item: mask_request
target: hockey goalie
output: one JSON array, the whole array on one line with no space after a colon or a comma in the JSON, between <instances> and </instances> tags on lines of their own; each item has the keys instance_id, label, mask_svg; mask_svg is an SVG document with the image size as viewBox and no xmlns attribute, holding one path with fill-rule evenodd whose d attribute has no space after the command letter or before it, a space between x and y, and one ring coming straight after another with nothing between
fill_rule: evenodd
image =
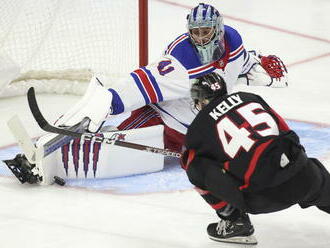
<instances>
[{"instance_id":1,"label":"hockey goalie","mask_svg":"<svg viewBox=\"0 0 330 248\"><path fill-rule=\"evenodd\" d=\"M139 129L135 129L123 131L104 129L100 132L93 134L89 132L84 133L81 137L77 138L70 136L52 133L40 137L34 145L31 140L19 119L16 116L8 122L10 128L17 139L19 144L23 150L25 154L19 154L13 159L4 161L21 183L25 183L46 185L56 183L62 185L66 184L64 179L91 178L112 178L154 172L162 170L164 165L164 158L157 153L166 151L163 148L163 126L159 125ZM84 121L68 129L72 130L84 132L83 126ZM61 129L66 130L62 124Z\"/></svg>"},{"instance_id":2,"label":"hockey goalie","mask_svg":"<svg viewBox=\"0 0 330 248\"><path fill-rule=\"evenodd\" d=\"M55 125L66 130L77 127L82 131L101 136L116 135L129 141L172 150L179 153L183 150L184 139L187 129L197 114L193 107L190 97L190 87L195 80L212 72L217 73L225 80L229 94L237 84L241 83L251 86L282 87L288 86L287 70L281 59L273 55L266 56L245 50L241 36L238 31L228 25L224 25L223 16L211 5L200 3L190 11L187 17L187 32L181 35L169 44L161 57L146 66L138 68L112 84L110 89L102 86L110 79L96 76L92 78L90 85L82 99L59 119ZM43 175L37 181L46 184L51 183L54 175L77 178L99 178L137 174L161 170L163 166L163 157L156 154L150 154L116 147L105 143L91 142L81 139L65 138L55 146L49 143L57 136L53 134L40 138L36 145L38 149L45 147L49 148L45 157L43 152L36 160L30 159L29 164L36 164L35 174ZM22 157L7 162L13 171L17 170L15 176L25 173L19 173ZM117 124L113 124L113 117L122 113L130 113L129 117ZM117 131L113 132L106 131L108 125L116 127ZM88 121L81 126L83 119Z\"/></svg>"}]
</instances>

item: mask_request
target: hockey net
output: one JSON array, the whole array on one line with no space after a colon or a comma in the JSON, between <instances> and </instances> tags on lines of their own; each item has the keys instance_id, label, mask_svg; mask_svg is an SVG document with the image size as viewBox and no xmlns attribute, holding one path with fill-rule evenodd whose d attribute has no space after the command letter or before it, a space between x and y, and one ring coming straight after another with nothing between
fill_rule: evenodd
<instances>
[{"instance_id":1,"label":"hockey net","mask_svg":"<svg viewBox=\"0 0 330 248\"><path fill-rule=\"evenodd\" d=\"M83 94L92 75L97 74L105 74L114 80L126 73L139 66L141 56L145 56L146 50L139 49L139 40L141 48L146 40L141 41L141 34L138 27L146 27L146 23L142 23L139 19L139 11L145 11L147 0L24 0L2 0L0 7L0 56L5 56L20 67L20 75L11 80L9 84L0 89L0 97L6 97L25 94L29 87L34 86L38 93Z\"/></svg>"}]
</instances>

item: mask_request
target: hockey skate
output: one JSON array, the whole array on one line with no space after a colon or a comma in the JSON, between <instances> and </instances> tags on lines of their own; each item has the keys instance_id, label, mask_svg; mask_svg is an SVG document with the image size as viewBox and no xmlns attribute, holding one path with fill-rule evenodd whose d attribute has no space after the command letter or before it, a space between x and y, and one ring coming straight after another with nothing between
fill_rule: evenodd
<instances>
[{"instance_id":1,"label":"hockey skate","mask_svg":"<svg viewBox=\"0 0 330 248\"><path fill-rule=\"evenodd\" d=\"M38 169L35 164L30 164L24 154L17 154L15 158L11 160L4 160L5 163L12 172L18 179L22 184L26 182L30 183L31 184L37 184L41 182L42 181L42 177L40 174Z\"/></svg>"},{"instance_id":2,"label":"hockey skate","mask_svg":"<svg viewBox=\"0 0 330 248\"><path fill-rule=\"evenodd\" d=\"M254 228L250 221L249 216L245 214L235 221L221 220L217 223L212 223L207 226L207 231L209 238L215 241L222 242L242 244L248 244L253 245L257 244L256 238L252 235L254 232Z\"/></svg>"}]
</instances>

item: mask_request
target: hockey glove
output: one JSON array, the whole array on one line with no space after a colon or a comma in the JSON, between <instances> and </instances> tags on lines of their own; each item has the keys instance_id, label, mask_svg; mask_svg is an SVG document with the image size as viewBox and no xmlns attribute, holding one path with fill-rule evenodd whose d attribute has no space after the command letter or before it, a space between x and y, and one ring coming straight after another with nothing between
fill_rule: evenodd
<instances>
[{"instance_id":1,"label":"hockey glove","mask_svg":"<svg viewBox=\"0 0 330 248\"><path fill-rule=\"evenodd\" d=\"M260 86L279 87L277 88L283 87L287 87L288 85L287 70L284 64L281 59L274 55L264 56L260 54L253 50L249 52L249 62L244 70L245 72L239 76L238 82L241 83L253 86Z\"/></svg>"},{"instance_id":2,"label":"hockey glove","mask_svg":"<svg viewBox=\"0 0 330 248\"><path fill-rule=\"evenodd\" d=\"M286 74L287 76L287 71L286 67L283 62L280 58L274 55L264 56L260 55L258 56L260 59L260 63L263 68L271 78L271 83L266 86L279 87L283 87L283 85L280 85L280 83L284 84L284 86L288 86L287 79Z\"/></svg>"}]
</instances>

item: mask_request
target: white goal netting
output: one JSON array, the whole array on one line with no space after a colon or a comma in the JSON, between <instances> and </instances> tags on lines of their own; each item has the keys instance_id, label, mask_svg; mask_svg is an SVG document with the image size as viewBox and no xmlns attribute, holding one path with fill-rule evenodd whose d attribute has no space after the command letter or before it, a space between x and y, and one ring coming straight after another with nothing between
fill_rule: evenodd
<instances>
[{"instance_id":1,"label":"white goal netting","mask_svg":"<svg viewBox=\"0 0 330 248\"><path fill-rule=\"evenodd\" d=\"M138 66L139 53L138 48L139 39L138 29L139 25L138 18L138 0L1 0L0 9L0 56L8 57L20 67L20 75L14 78L8 86L1 85L1 97L24 94L29 86L35 86L38 92L82 94L85 88L84 81L86 85L92 74L97 73L108 74L115 78L120 75L133 69ZM0 59L0 73L4 74L1 68L7 66L2 64ZM0 85L5 83L0 81Z\"/></svg>"}]
</instances>

